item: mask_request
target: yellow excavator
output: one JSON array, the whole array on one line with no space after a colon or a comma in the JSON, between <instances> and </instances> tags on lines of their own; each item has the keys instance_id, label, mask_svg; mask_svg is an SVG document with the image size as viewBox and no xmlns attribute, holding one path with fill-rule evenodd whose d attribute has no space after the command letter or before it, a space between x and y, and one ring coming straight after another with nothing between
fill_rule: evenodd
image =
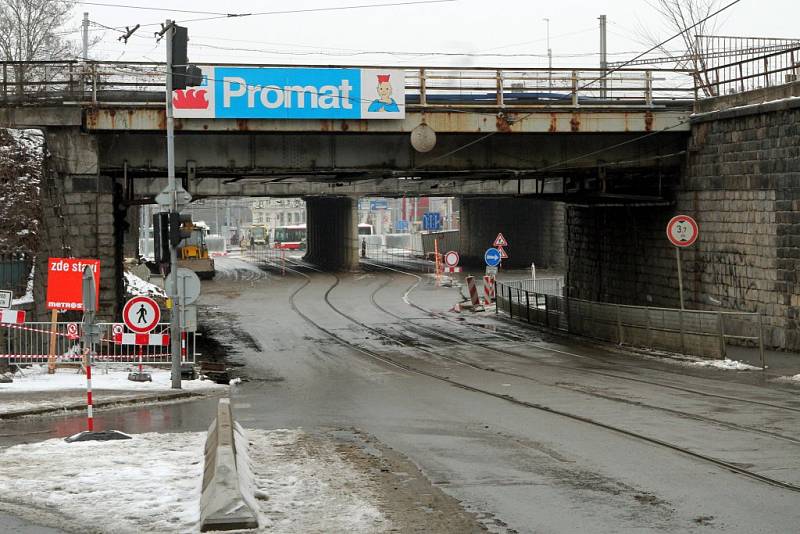
<instances>
[{"instance_id":1,"label":"yellow excavator","mask_svg":"<svg viewBox=\"0 0 800 534\"><path fill-rule=\"evenodd\" d=\"M206 237L209 233L209 228L203 221L199 221L191 223L191 235L184 240L181 244L178 251L178 266L190 269L196 273L200 279L209 279L213 278L215 271L214 262L213 258L209 257L208 248L206 244ZM182 227L186 230L186 224Z\"/></svg>"}]
</instances>

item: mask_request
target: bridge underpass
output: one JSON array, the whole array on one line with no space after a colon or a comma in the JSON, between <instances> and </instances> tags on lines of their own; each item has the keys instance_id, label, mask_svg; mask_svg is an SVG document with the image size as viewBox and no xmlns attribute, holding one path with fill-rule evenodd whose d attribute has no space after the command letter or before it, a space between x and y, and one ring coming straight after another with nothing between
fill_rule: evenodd
<instances>
[{"instance_id":1,"label":"bridge underpass","mask_svg":"<svg viewBox=\"0 0 800 534\"><path fill-rule=\"evenodd\" d=\"M492 97L478 104L468 90L444 103L422 99L424 84L412 82L404 120L275 120L177 119L177 175L196 199L235 196L301 196L307 199L338 197L323 209L342 211L335 217L348 222L347 208L358 196L457 196L464 199L464 234L476 237L461 246L468 259L485 246L484 236L509 223L516 229L507 237L522 247L548 240L529 229L564 226L568 289L574 297L637 304L676 306L675 262L663 237L663 224L677 210L696 216L705 232L697 250L687 255L688 305L712 309L715 301L736 310L766 312L773 346L796 346L800 341L796 319L796 286L790 279L795 233L788 214L751 222L743 232L734 231L757 213L775 214L794 198L779 151L791 139L792 111L785 104L690 117L694 102L672 94L659 96L655 90L629 98L556 100L534 93L514 101L509 90L482 79ZM44 128L47 134L54 179L51 198L45 200L48 254L63 254L59 234L67 233L70 255L100 257L106 274L101 288L106 310L115 308L121 279L122 235L119 223L138 205L150 202L166 183L163 92L100 92L63 96L49 94L27 106L11 101L0 107L0 124ZM432 151L418 154L410 145L409 134L423 123L436 131L436 143ZM795 84L736 97L735 106L795 94ZM346 266L352 254L331 253L325 259L315 250L319 261ZM701 102L703 112L731 105L719 100ZM328 237L344 239L347 234L343 229ZM542 201L555 209L540 209ZM452 84L445 91L458 92Z\"/></svg>"}]
</instances>

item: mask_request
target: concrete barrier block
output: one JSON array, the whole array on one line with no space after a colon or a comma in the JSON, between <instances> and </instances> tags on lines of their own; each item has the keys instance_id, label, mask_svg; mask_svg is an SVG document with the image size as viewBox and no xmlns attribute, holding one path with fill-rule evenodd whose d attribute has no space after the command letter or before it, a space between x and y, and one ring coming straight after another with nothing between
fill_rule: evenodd
<instances>
[{"instance_id":1,"label":"concrete barrier block","mask_svg":"<svg viewBox=\"0 0 800 534\"><path fill-rule=\"evenodd\" d=\"M201 519L201 532L258 528L257 507L253 493L254 487L252 473L249 466L249 457L247 453L247 440L244 430L233 419L229 399L221 399L219 403L217 417L210 426L205 446L205 461L200 509Z\"/></svg>"}]
</instances>

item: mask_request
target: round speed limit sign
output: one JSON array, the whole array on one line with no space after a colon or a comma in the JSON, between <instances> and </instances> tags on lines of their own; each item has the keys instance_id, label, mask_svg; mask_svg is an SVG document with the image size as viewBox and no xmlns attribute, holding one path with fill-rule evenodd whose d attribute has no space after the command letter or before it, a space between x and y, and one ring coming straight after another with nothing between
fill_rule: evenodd
<instances>
[{"instance_id":1,"label":"round speed limit sign","mask_svg":"<svg viewBox=\"0 0 800 534\"><path fill-rule=\"evenodd\" d=\"M697 223L692 217L685 215L679 215L672 218L667 225L667 236L672 244L678 247L688 247L695 243L699 235L699 229Z\"/></svg>"}]
</instances>

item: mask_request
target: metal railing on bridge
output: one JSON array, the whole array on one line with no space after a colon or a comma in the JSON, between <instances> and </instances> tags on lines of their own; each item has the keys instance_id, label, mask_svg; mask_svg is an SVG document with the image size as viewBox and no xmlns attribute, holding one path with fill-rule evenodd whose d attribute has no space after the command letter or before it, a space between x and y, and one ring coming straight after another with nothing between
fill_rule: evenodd
<instances>
[{"instance_id":1,"label":"metal railing on bridge","mask_svg":"<svg viewBox=\"0 0 800 534\"><path fill-rule=\"evenodd\" d=\"M457 67L415 67L406 69L406 104L409 109L460 108L534 109L540 107L602 107L687 105L692 101L695 89L692 71L681 69L620 69L603 77L601 69L583 68L577 69ZM70 101L83 103L162 104L165 79L165 64L156 62L74 61L2 62L2 77L0 91L2 102ZM218 66L283 67L287 65L219 63Z\"/></svg>"},{"instance_id":2,"label":"metal railing on bridge","mask_svg":"<svg viewBox=\"0 0 800 534\"><path fill-rule=\"evenodd\" d=\"M507 313L513 318L574 334L629 346L715 358L725 358L727 345L732 342L741 345L749 345L758 348L762 364L765 365L764 356L762 316L757 313L690 310L635 306L590 301L563 297L559 294L549 294L528 290L518 282L497 282L496 294L497 310Z\"/></svg>"}]
</instances>

